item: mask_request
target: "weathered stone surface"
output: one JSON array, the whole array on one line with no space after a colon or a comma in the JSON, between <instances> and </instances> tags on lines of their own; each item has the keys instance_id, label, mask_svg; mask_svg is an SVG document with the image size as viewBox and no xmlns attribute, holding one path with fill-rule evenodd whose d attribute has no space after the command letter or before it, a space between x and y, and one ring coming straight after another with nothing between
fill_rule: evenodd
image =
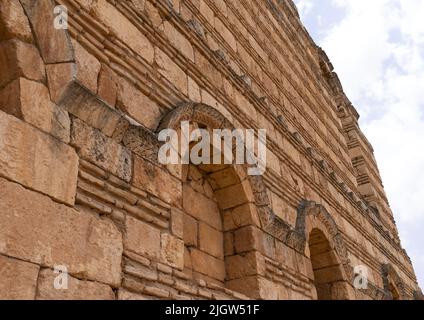
<instances>
[{"instance_id":1,"label":"weathered stone surface","mask_svg":"<svg viewBox=\"0 0 424 320\"><path fill-rule=\"evenodd\" d=\"M98 91L97 93L100 99L101 99L105 102L112 107L115 107L117 99L117 84L115 78L109 68L103 65L100 72L98 83Z\"/></svg>"},{"instance_id":2,"label":"weathered stone surface","mask_svg":"<svg viewBox=\"0 0 424 320\"><path fill-rule=\"evenodd\" d=\"M33 127L15 118L0 111L0 151L0 175L17 182L25 186L48 195L62 202L73 205L75 199L78 159L75 152L72 148L56 139L37 130Z\"/></svg>"},{"instance_id":3,"label":"weathered stone surface","mask_svg":"<svg viewBox=\"0 0 424 320\"><path fill-rule=\"evenodd\" d=\"M112 139L107 137L99 130L91 128L79 119L74 118L72 122L71 139L71 144L76 147L80 156L81 157L97 165L107 171L126 181L130 181L132 174L132 157L130 151Z\"/></svg>"},{"instance_id":4,"label":"weathered stone surface","mask_svg":"<svg viewBox=\"0 0 424 320\"><path fill-rule=\"evenodd\" d=\"M54 26L55 15L54 14L54 2L50 0L41 1L33 0L23 0L21 2L29 19L35 34L41 54L45 63L49 64L72 61L74 58L69 36L63 29L56 29Z\"/></svg>"},{"instance_id":5,"label":"weathered stone surface","mask_svg":"<svg viewBox=\"0 0 424 320\"><path fill-rule=\"evenodd\" d=\"M184 94L187 95L188 91L188 80L187 76L183 70L169 57L162 51L159 49L155 49L155 61L158 65L159 71L165 78L168 81Z\"/></svg>"},{"instance_id":6,"label":"weathered stone surface","mask_svg":"<svg viewBox=\"0 0 424 320\"><path fill-rule=\"evenodd\" d=\"M43 269L39 274L36 299L39 300L115 300L115 295L110 286L96 282L88 281L82 281L66 274L61 274L60 277L65 276L67 277L67 283L68 287L65 289L55 289L55 280L60 275L52 270L48 269Z\"/></svg>"},{"instance_id":7,"label":"weathered stone surface","mask_svg":"<svg viewBox=\"0 0 424 320\"><path fill-rule=\"evenodd\" d=\"M190 215L184 214L183 222L184 224L183 230L183 234L184 242L186 246L192 246L197 247L198 245L198 224L196 220L192 217Z\"/></svg>"},{"instance_id":8,"label":"weathered stone surface","mask_svg":"<svg viewBox=\"0 0 424 320\"><path fill-rule=\"evenodd\" d=\"M186 212L193 217L208 224L218 230L222 230L222 222L220 217L220 213L216 202L193 190L191 187L184 185L183 194L184 194L183 201L183 205L185 212Z\"/></svg>"},{"instance_id":9,"label":"weathered stone surface","mask_svg":"<svg viewBox=\"0 0 424 320\"><path fill-rule=\"evenodd\" d=\"M46 71L49 89L51 98L54 103L59 104L61 103L63 99L67 97L68 90L72 87L75 77L76 73L76 64L73 62L66 63L62 63L47 65L46 67Z\"/></svg>"},{"instance_id":10,"label":"weathered stone surface","mask_svg":"<svg viewBox=\"0 0 424 320\"><path fill-rule=\"evenodd\" d=\"M30 27L29 22L19 1L20 0L4 0L0 2L0 38L1 40L17 38L26 42L32 42L33 40Z\"/></svg>"},{"instance_id":11,"label":"weathered stone surface","mask_svg":"<svg viewBox=\"0 0 424 320\"><path fill-rule=\"evenodd\" d=\"M70 141L70 120L67 112L51 102L48 89L44 85L37 82L28 80L24 78L19 78L8 85L0 91L0 109L16 117L17 117L49 134L53 135L66 143Z\"/></svg>"},{"instance_id":12,"label":"weathered stone surface","mask_svg":"<svg viewBox=\"0 0 424 320\"><path fill-rule=\"evenodd\" d=\"M122 78L119 79L118 104L118 108L127 114L135 120L147 128L154 130L156 129L161 118L161 112L157 104L148 97L143 94L140 90L126 80Z\"/></svg>"},{"instance_id":13,"label":"weathered stone surface","mask_svg":"<svg viewBox=\"0 0 424 320\"><path fill-rule=\"evenodd\" d=\"M151 298L147 296L141 294L137 294L124 289L119 289L118 294L118 300L134 300L132 301L139 300L150 300Z\"/></svg>"},{"instance_id":14,"label":"weathered stone surface","mask_svg":"<svg viewBox=\"0 0 424 320\"><path fill-rule=\"evenodd\" d=\"M0 255L0 274L2 278L0 282L0 300L30 300L34 299L36 292L38 272L39 272L39 266L35 264L30 263Z\"/></svg>"},{"instance_id":15,"label":"weathered stone surface","mask_svg":"<svg viewBox=\"0 0 424 320\"><path fill-rule=\"evenodd\" d=\"M115 287L119 286L121 279L122 236L112 222L98 218L84 212L79 212L66 206L54 202L47 197L26 189L19 185L0 179L0 212L2 212L2 222L0 226L0 253L13 257L26 260L53 268L60 265L66 266L69 273L84 278L110 284Z\"/></svg>"},{"instance_id":16,"label":"weathered stone surface","mask_svg":"<svg viewBox=\"0 0 424 320\"><path fill-rule=\"evenodd\" d=\"M0 111L0 138L0 269L3 256L8 261L0 274L0 289L7 287L9 297L49 298L160 299L243 299L247 296L260 299L380 299L391 297L410 299L413 292L419 292L411 261L401 246L370 144L359 128L357 112L345 95L328 57L308 36L291 1L157 0L116 1L112 0L0 0ZM250 128L267 130L267 169L263 177L246 177L245 165L162 165L158 163L158 128L179 128L181 121L191 121L191 128ZM67 265L71 273L71 287L66 293L51 290L54 264ZM352 287L353 266L368 265L370 289L360 292ZM64 3L69 11L69 30L55 30L53 7ZM71 119L71 148L63 143L70 139L67 112ZM378 266L389 261L393 266L382 271ZM35 290L38 268L43 269ZM78 153L80 163L76 188ZM67 119L56 118L57 111ZM9 281L22 275L20 281Z\"/></svg>"},{"instance_id":17,"label":"weathered stone surface","mask_svg":"<svg viewBox=\"0 0 424 320\"><path fill-rule=\"evenodd\" d=\"M154 165L150 162L143 159L135 155L134 160L134 169L133 184L137 187L146 190L159 198L169 204L181 207L181 202L182 186L181 182L166 171L165 170ZM165 188L162 186L168 186Z\"/></svg>"},{"instance_id":18,"label":"weathered stone surface","mask_svg":"<svg viewBox=\"0 0 424 320\"><path fill-rule=\"evenodd\" d=\"M219 259L223 259L224 255L223 232L215 229L204 223L199 223L199 246L200 250L204 251Z\"/></svg>"},{"instance_id":19,"label":"weathered stone surface","mask_svg":"<svg viewBox=\"0 0 424 320\"><path fill-rule=\"evenodd\" d=\"M173 234L174 235L179 238L182 239L184 234L184 213L178 209L176 208L172 208L171 211L171 230Z\"/></svg>"},{"instance_id":20,"label":"weathered stone surface","mask_svg":"<svg viewBox=\"0 0 424 320\"><path fill-rule=\"evenodd\" d=\"M194 271L199 272L217 280L224 281L226 273L225 270L225 265L223 260L217 259L208 254L196 249L190 249L192 265Z\"/></svg>"},{"instance_id":21,"label":"weathered stone surface","mask_svg":"<svg viewBox=\"0 0 424 320\"><path fill-rule=\"evenodd\" d=\"M127 216L126 221L126 230L124 238L124 245L126 249L142 255L146 255L153 258L159 258L161 253L161 233L159 229L139 220L136 219L130 216Z\"/></svg>"},{"instance_id":22,"label":"weathered stone surface","mask_svg":"<svg viewBox=\"0 0 424 320\"><path fill-rule=\"evenodd\" d=\"M147 62L152 63L154 56L154 50L152 45L148 39L124 16L111 4L104 0L99 0L93 5L92 10L95 16L109 28L112 33L131 48L135 52L141 55Z\"/></svg>"},{"instance_id":23,"label":"weathered stone surface","mask_svg":"<svg viewBox=\"0 0 424 320\"><path fill-rule=\"evenodd\" d=\"M36 47L27 43L13 39L11 40L0 42L0 70L3 70L0 74L0 87L19 77L24 77L31 80L40 81L45 81L45 71L43 62Z\"/></svg>"},{"instance_id":24,"label":"weathered stone surface","mask_svg":"<svg viewBox=\"0 0 424 320\"><path fill-rule=\"evenodd\" d=\"M162 258L166 264L181 270L184 268L184 243L182 240L175 237L167 233L161 234L161 246Z\"/></svg>"},{"instance_id":25,"label":"weathered stone surface","mask_svg":"<svg viewBox=\"0 0 424 320\"><path fill-rule=\"evenodd\" d=\"M75 56L77 71L77 79L82 85L93 93L97 93L98 86L98 82L99 74L101 66L99 61L92 55L82 46L76 41L72 41Z\"/></svg>"},{"instance_id":26,"label":"weathered stone surface","mask_svg":"<svg viewBox=\"0 0 424 320\"><path fill-rule=\"evenodd\" d=\"M168 38L172 45L174 45L177 49L181 51L185 57L193 62L194 62L194 52L191 44L189 40L186 38L178 31L173 27L171 23L165 21L164 26L164 32L165 34Z\"/></svg>"}]
</instances>

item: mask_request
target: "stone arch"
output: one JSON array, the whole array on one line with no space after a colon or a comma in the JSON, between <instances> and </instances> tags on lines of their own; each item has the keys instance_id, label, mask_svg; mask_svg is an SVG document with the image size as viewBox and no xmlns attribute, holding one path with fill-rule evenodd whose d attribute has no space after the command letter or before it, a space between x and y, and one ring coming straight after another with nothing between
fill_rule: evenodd
<instances>
[{"instance_id":1,"label":"stone arch","mask_svg":"<svg viewBox=\"0 0 424 320\"><path fill-rule=\"evenodd\" d=\"M407 295L405 292L405 287L403 282L397 272L391 264L382 264L382 273L384 288L386 295L387 299L392 300L403 300L407 299Z\"/></svg>"},{"instance_id":2,"label":"stone arch","mask_svg":"<svg viewBox=\"0 0 424 320\"><path fill-rule=\"evenodd\" d=\"M182 121L191 121L212 129L228 129L233 130L234 128L233 124L223 115L217 110L205 104L188 102L181 104L165 116L160 123L156 132L157 133L164 129L177 129ZM254 198L254 203L257 208L261 224L264 229L271 225L276 218L270 207L270 202L262 176L248 176L249 182ZM245 172L247 168L244 166L237 166L238 168Z\"/></svg>"},{"instance_id":3,"label":"stone arch","mask_svg":"<svg viewBox=\"0 0 424 320\"><path fill-rule=\"evenodd\" d=\"M311 201L302 201L298 209L298 214L296 224L296 232L304 239L302 247L303 254L310 258L314 272L315 280L314 284L317 289L317 294L318 298L327 299L349 299L353 298L350 282L353 278L353 271L351 267L343 237L330 213L323 206ZM318 288L324 284L328 287ZM322 278L317 281L317 277Z\"/></svg>"},{"instance_id":4,"label":"stone arch","mask_svg":"<svg viewBox=\"0 0 424 320\"><path fill-rule=\"evenodd\" d=\"M258 298L257 293L248 289L247 281L251 284L258 272L245 266L258 266L258 257L252 244L248 239L254 237L251 225L255 228L262 228L261 223L267 219L259 216L270 211L263 210L269 205L268 196L261 177L251 177L247 175L247 167L243 165L199 165L195 167L191 165L184 165L189 169L183 170L183 211L187 218L186 224L193 225L188 233L197 229L197 236L195 241L192 234L184 240L186 248L185 261L190 261L191 265L191 271L207 274L210 270L202 269L202 266L196 268L194 259L199 259L193 255L204 256L204 260L209 260L225 266L225 278L210 274L203 280L210 280L231 290L239 292L247 296ZM183 103L164 117L156 131L157 135L162 129L173 129L177 131L182 121L187 121L205 129L234 129L233 124L217 110L204 104L194 103ZM204 221L205 217L198 217L190 205L194 203L198 206L201 201L209 202L210 207L219 209L221 221L216 223L218 214L215 209L209 211L215 216L214 221ZM208 195L206 190L202 193L200 187L192 187L193 173L214 193ZM205 239L201 232L200 227L209 231L209 239ZM196 200L190 198L190 193L194 193L192 189L197 189ZM213 265L209 264L203 268L213 269ZM215 252L207 251L207 247L212 248ZM235 237L239 237L240 242L235 242ZM190 264L186 265L186 269L190 267ZM221 244L215 245L218 240ZM215 243L210 243L215 238ZM213 259L208 257L213 255ZM218 258L224 256L222 260ZM219 247L223 250L222 254Z\"/></svg>"}]
</instances>

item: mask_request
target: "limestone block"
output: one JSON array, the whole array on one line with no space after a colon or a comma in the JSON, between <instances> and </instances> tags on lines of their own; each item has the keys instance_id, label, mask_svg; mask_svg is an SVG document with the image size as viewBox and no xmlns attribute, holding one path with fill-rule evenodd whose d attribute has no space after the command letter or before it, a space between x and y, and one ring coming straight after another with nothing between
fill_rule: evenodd
<instances>
[{"instance_id":1,"label":"limestone block","mask_svg":"<svg viewBox=\"0 0 424 320\"><path fill-rule=\"evenodd\" d=\"M45 63L50 64L62 62L68 62L74 60L72 48L69 35L62 29L56 29L54 26L54 21L55 17L54 12L54 2L51 0L40 1L36 0L23 0L21 2L29 19L35 34L41 54Z\"/></svg>"},{"instance_id":2,"label":"limestone block","mask_svg":"<svg viewBox=\"0 0 424 320\"><path fill-rule=\"evenodd\" d=\"M25 186L51 196L61 202L73 205L75 199L77 174L78 166L78 158L75 152L72 148L56 139L39 131L33 127L12 116L6 114L0 111L0 175L17 182Z\"/></svg>"},{"instance_id":3,"label":"limestone block","mask_svg":"<svg viewBox=\"0 0 424 320\"><path fill-rule=\"evenodd\" d=\"M70 121L68 113L51 102L48 89L42 84L38 82L28 80L24 78L19 78L9 84L4 88L0 90L0 109L40 129L45 132L53 135L66 143L70 141Z\"/></svg>"},{"instance_id":4,"label":"limestone block","mask_svg":"<svg viewBox=\"0 0 424 320\"><path fill-rule=\"evenodd\" d=\"M86 88L93 93L97 93L98 86L98 82L99 74L101 66L99 61L82 46L76 41L72 41L75 56L77 71L77 78L81 85L82 85Z\"/></svg>"},{"instance_id":5,"label":"limestone block","mask_svg":"<svg viewBox=\"0 0 424 320\"><path fill-rule=\"evenodd\" d=\"M30 26L27 18L21 5L18 0L2 0L0 3L0 38L1 40L17 38L26 42L32 42L33 40Z\"/></svg>"},{"instance_id":6,"label":"limestone block","mask_svg":"<svg viewBox=\"0 0 424 320\"><path fill-rule=\"evenodd\" d=\"M30 300L34 299L36 292L38 272L39 272L39 266L35 264L30 263L0 255L0 273L1 277L0 286L0 300Z\"/></svg>"},{"instance_id":7,"label":"limestone block","mask_svg":"<svg viewBox=\"0 0 424 320\"><path fill-rule=\"evenodd\" d=\"M110 286L96 282L88 281L82 281L67 274L62 274L54 273L54 271L49 269L45 269L40 272L38 280L37 294L36 299L39 300L115 300L115 295ZM67 288L59 289L55 289L55 280L58 276L62 277L67 276Z\"/></svg>"},{"instance_id":8,"label":"limestone block","mask_svg":"<svg viewBox=\"0 0 424 320\"><path fill-rule=\"evenodd\" d=\"M216 191L215 194L218 201L219 207L223 210L233 208L246 203L250 203L254 202L254 197L248 180L243 181L245 182L239 184L227 187Z\"/></svg>"},{"instance_id":9,"label":"limestone block","mask_svg":"<svg viewBox=\"0 0 424 320\"><path fill-rule=\"evenodd\" d=\"M230 31L223 23L220 19L216 17L214 23L215 21L215 28L218 32L225 40L227 43L232 49L235 53L237 50L237 42L234 36Z\"/></svg>"},{"instance_id":10,"label":"limestone block","mask_svg":"<svg viewBox=\"0 0 424 320\"><path fill-rule=\"evenodd\" d=\"M182 270L184 267L184 243L182 240L175 237L168 233L163 233L161 236L161 250L162 260L167 264L178 269Z\"/></svg>"},{"instance_id":11,"label":"limestone block","mask_svg":"<svg viewBox=\"0 0 424 320\"><path fill-rule=\"evenodd\" d=\"M80 120L75 118L72 123L71 136L71 144L77 148L80 157L95 164L118 177L128 182L131 180L132 170L132 159L131 152L126 148L122 146L112 139L105 136L100 130L91 128Z\"/></svg>"},{"instance_id":12,"label":"limestone block","mask_svg":"<svg viewBox=\"0 0 424 320\"><path fill-rule=\"evenodd\" d=\"M120 77L118 84L118 96L117 107L125 113L144 126L152 130L156 130L157 127L161 118L161 112L159 107L156 102L155 102L145 95L131 83L124 79Z\"/></svg>"},{"instance_id":13,"label":"limestone block","mask_svg":"<svg viewBox=\"0 0 424 320\"><path fill-rule=\"evenodd\" d=\"M97 93L100 99L101 99L111 107L115 107L117 99L118 90L117 89L117 84L114 76L109 68L103 65L100 72L99 76L98 85L98 91Z\"/></svg>"},{"instance_id":14,"label":"limestone block","mask_svg":"<svg viewBox=\"0 0 424 320\"><path fill-rule=\"evenodd\" d=\"M75 78L76 70L76 64L72 62L62 63L47 65L46 67L46 71L48 83L51 99L55 104L60 104L65 97Z\"/></svg>"},{"instance_id":15,"label":"limestone block","mask_svg":"<svg viewBox=\"0 0 424 320\"><path fill-rule=\"evenodd\" d=\"M167 203L181 208L182 185L180 181L163 169L154 165L148 161L138 156L134 156L134 173L133 182L134 186L151 193Z\"/></svg>"},{"instance_id":16,"label":"limestone block","mask_svg":"<svg viewBox=\"0 0 424 320\"><path fill-rule=\"evenodd\" d=\"M182 239L184 234L184 213L180 210L176 208L171 208L171 230L173 234L174 235L179 238Z\"/></svg>"},{"instance_id":17,"label":"limestone block","mask_svg":"<svg viewBox=\"0 0 424 320\"><path fill-rule=\"evenodd\" d=\"M146 223L136 219L130 216L127 216L126 223L126 232L124 238L124 247L129 250L141 255L146 255L152 258L160 258L161 241L161 237L160 230Z\"/></svg>"},{"instance_id":18,"label":"limestone block","mask_svg":"<svg viewBox=\"0 0 424 320\"><path fill-rule=\"evenodd\" d=\"M208 224L218 230L222 230L222 223L220 215L219 209L216 202L206 197L202 194L197 192L190 187L185 185L183 192L184 196L183 199L183 203L184 211L193 217Z\"/></svg>"},{"instance_id":19,"label":"limestone block","mask_svg":"<svg viewBox=\"0 0 424 320\"><path fill-rule=\"evenodd\" d=\"M193 269L195 271L206 275L217 280L224 281L226 273L225 272L225 266L224 261L215 258L208 254L196 249L192 248L190 250Z\"/></svg>"},{"instance_id":20,"label":"limestone block","mask_svg":"<svg viewBox=\"0 0 424 320\"><path fill-rule=\"evenodd\" d=\"M190 216L186 214L184 214L183 219L183 234L184 242L186 246L192 246L197 247L198 245L198 225L196 220Z\"/></svg>"},{"instance_id":21,"label":"limestone block","mask_svg":"<svg viewBox=\"0 0 424 320\"><path fill-rule=\"evenodd\" d=\"M224 257L223 235L222 231L219 231L202 222L199 225L199 249L219 259L223 259Z\"/></svg>"},{"instance_id":22,"label":"limestone block","mask_svg":"<svg viewBox=\"0 0 424 320\"><path fill-rule=\"evenodd\" d=\"M225 261L227 277L227 280L238 279L259 274L261 265L261 263L263 268L265 263L258 252L252 252L245 254L241 255L237 255L226 257Z\"/></svg>"},{"instance_id":23,"label":"limestone block","mask_svg":"<svg viewBox=\"0 0 424 320\"><path fill-rule=\"evenodd\" d=\"M158 65L159 71L164 77L168 81L172 84L181 92L185 95L189 94L188 93L188 78L185 72L169 57L162 51L156 47L155 54L155 61Z\"/></svg>"},{"instance_id":24,"label":"limestone block","mask_svg":"<svg viewBox=\"0 0 424 320\"><path fill-rule=\"evenodd\" d=\"M15 40L8 40L0 43L0 87L17 78L22 76L28 79L43 82L45 79L45 70L43 62L36 47L30 44Z\"/></svg>"},{"instance_id":25,"label":"limestone block","mask_svg":"<svg viewBox=\"0 0 424 320\"><path fill-rule=\"evenodd\" d=\"M53 268L57 266L66 266L70 275L77 275L82 278L109 284L114 287L120 286L121 276L122 236L113 223L108 220L98 218L85 212L81 213L64 205L54 202L49 198L38 193L28 190L17 184L0 179L0 211L2 215L0 227L0 253Z\"/></svg>"},{"instance_id":26,"label":"limestone block","mask_svg":"<svg viewBox=\"0 0 424 320\"><path fill-rule=\"evenodd\" d=\"M177 48L186 58L193 62L194 62L194 52L191 44L189 40L182 35L172 24L166 21L164 23L164 32L171 44Z\"/></svg>"},{"instance_id":27,"label":"limestone block","mask_svg":"<svg viewBox=\"0 0 424 320\"><path fill-rule=\"evenodd\" d=\"M152 64L154 57L154 50L152 45L148 39L138 30L136 26L132 23L111 4L104 0L99 0L96 4L92 6L92 12L104 25L108 27L113 34L131 48L136 53L143 57L148 63Z\"/></svg>"}]
</instances>

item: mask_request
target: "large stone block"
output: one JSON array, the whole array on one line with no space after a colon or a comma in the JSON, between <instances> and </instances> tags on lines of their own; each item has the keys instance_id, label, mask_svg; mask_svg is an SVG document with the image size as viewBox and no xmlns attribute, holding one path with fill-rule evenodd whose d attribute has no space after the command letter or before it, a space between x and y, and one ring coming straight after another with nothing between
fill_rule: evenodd
<instances>
[{"instance_id":1,"label":"large stone block","mask_svg":"<svg viewBox=\"0 0 424 320\"><path fill-rule=\"evenodd\" d=\"M212 278L220 281L224 281L226 276L225 267L224 261L216 258L208 254L196 249L192 248L190 250L193 269L195 271L208 276Z\"/></svg>"},{"instance_id":2,"label":"large stone block","mask_svg":"<svg viewBox=\"0 0 424 320\"><path fill-rule=\"evenodd\" d=\"M97 93L98 83L99 74L101 66L99 61L83 47L76 41L72 41L73 46L75 54L77 72L76 76L78 81L86 88L93 93Z\"/></svg>"},{"instance_id":3,"label":"large stone block","mask_svg":"<svg viewBox=\"0 0 424 320\"><path fill-rule=\"evenodd\" d=\"M19 78L9 84L0 91L0 108L6 112L17 117L47 133L49 133L68 144L70 137L70 121L68 113L51 102L48 89L42 84L38 82L28 80L24 78Z\"/></svg>"},{"instance_id":4,"label":"large stone block","mask_svg":"<svg viewBox=\"0 0 424 320\"><path fill-rule=\"evenodd\" d=\"M160 258L161 239L161 235L159 229L139 220L136 219L130 216L127 216L126 221L126 231L124 239L124 244L125 248L131 251L141 255L146 255L153 258Z\"/></svg>"},{"instance_id":5,"label":"large stone block","mask_svg":"<svg viewBox=\"0 0 424 320\"><path fill-rule=\"evenodd\" d=\"M2 0L0 3L0 40L17 38L26 42L32 42L32 35L31 30L28 19L25 15L22 7L18 0Z\"/></svg>"},{"instance_id":6,"label":"large stone block","mask_svg":"<svg viewBox=\"0 0 424 320\"><path fill-rule=\"evenodd\" d=\"M154 50L152 45L148 39L141 33L138 28L122 14L111 4L104 0L98 0L95 5L92 6L92 12L104 25L108 27L113 34L131 48L136 53L143 57L147 62L152 63L154 56Z\"/></svg>"},{"instance_id":7,"label":"large stone block","mask_svg":"<svg viewBox=\"0 0 424 320\"><path fill-rule=\"evenodd\" d=\"M0 255L0 274L1 278L0 285L0 300L30 300L35 298L37 283L37 279L39 270L39 266L31 263L7 257Z\"/></svg>"},{"instance_id":8,"label":"large stone block","mask_svg":"<svg viewBox=\"0 0 424 320\"><path fill-rule=\"evenodd\" d=\"M30 44L15 40L8 40L0 43L0 87L19 77L24 77L32 80L44 82L45 80L45 70L43 62L36 47Z\"/></svg>"},{"instance_id":9,"label":"large stone block","mask_svg":"<svg viewBox=\"0 0 424 320\"><path fill-rule=\"evenodd\" d=\"M119 80L118 103L117 107L127 114L135 120L147 128L155 131L161 118L161 112L159 107L156 102L155 102L145 95L131 83L121 77Z\"/></svg>"},{"instance_id":10,"label":"large stone block","mask_svg":"<svg viewBox=\"0 0 424 320\"><path fill-rule=\"evenodd\" d=\"M171 266L181 270L184 268L184 242L168 233L163 233L161 236L161 253L164 263Z\"/></svg>"},{"instance_id":11,"label":"large stone block","mask_svg":"<svg viewBox=\"0 0 424 320\"><path fill-rule=\"evenodd\" d=\"M112 139L105 136L100 130L92 128L77 118L74 118L72 122L71 137L71 144L78 149L78 153L82 158L91 162L125 181L130 181L132 173L132 159L130 151Z\"/></svg>"},{"instance_id":12,"label":"large stone block","mask_svg":"<svg viewBox=\"0 0 424 320\"><path fill-rule=\"evenodd\" d=\"M84 212L79 212L64 205L58 204L47 197L35 192L28 190L17 184L0 179L0 210L1 214L0 233L0 253L13 257L52 268L56 266L66 266L69 273L85 279L94 280L109 284L114 287L118 287L121 281L122 236L113 223L105 219L101 219Z\"/></svg>"},{"instance_id":13,"label":"large stone block","mask_svg":"<svg viewBox=\"0 0 424 320\"><path fill-rule=\"evenodd\" d=\"M224 252L223 233L213 228L206 224L201 222L199 225L199 246L200 250L206 252L215 257L219 259L224 259Z\"/></svg>"},{"instance_id":14,"label":"large stone block","mask_svg":"<svg viewBox=\"0 0 424 320\"><path fill-rule=\"evenodd\" d=\"M67 274L59 274L49 269L45 269L40 272L38 282L36 299L39 300L115 300L115 295L110 286L96 282L90 281L82 281ZM67 280L67 288L55 288L55 281L58 282L65 276Z\"/></svg>"},{"instance_id":15,"label":"large stone block","mask_svg":"<svg viewBox=\"0 0 424 320\"><path fill-rule=\"evenodd\" d=\"M189 186L184 185L184 189L183 206L185 211L190 215L198 220L202 221L213 227L218 230L222 230L222 221L217 203L214 201L206 197L202 194L197 192Z\"/></svg>"},{"instance_id":16,"label":"large stone block","mask_svg":"<svg viewBox=\"0 0 424 320\"><path fill-rule=\"evenodd\" d=\"M45 63L50 64L62 62L68 62L74 59L72 47L69 36L65 30L61 29L56 29L54 26L55 18L54 9L55 5L52 0L46 0L42 1L34 0L22 0L21 2L30 21L33 30L36 36L40 51Z\"/></svg>"},{"instance_id":17,"label":"large stone block","mask_svg":"<svg viewBox=\"0 0 424 320\"><path fill-rule=\"evenodd\" d=\"M77 174L78 166L78 158L75 152L72 148L56 139L39 131L33 127L12 116L0 111L0 175L17 182L25 186L51 196L61 202L73 205L75 199Z\"/></svg>"},{"instance_id":18,"label":"large stone block","mask_svg":"<svg viewBox=\"0 0 424 320\"><path fill-rule=\"evenodd\" d=\"M155 49L155 60L158 66L160 72L165 78L168 81L176 87L180 91L185 95L189 94L188 93L188 78L185 72L169 57L165 53L159 49Z\"/></svg>"},{"instance_id":19,"label":"large stone block","mask_svg":"<svg viewBox=\"0 0 424 320\"><path fill-rule=\"evenodd\" d=\"M140 157L136 156L134 158L134 164L133 183L136 187L149 192L158 197L162 200L169 204L181 207L182 189L182 184L180 181L163 169Z\"/></svg>"}]
</instances>

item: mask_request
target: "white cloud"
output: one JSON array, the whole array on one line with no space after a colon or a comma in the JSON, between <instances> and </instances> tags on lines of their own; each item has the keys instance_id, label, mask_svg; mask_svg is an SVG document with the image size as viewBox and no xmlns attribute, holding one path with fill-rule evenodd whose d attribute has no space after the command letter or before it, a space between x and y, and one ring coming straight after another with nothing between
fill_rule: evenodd
<instances>
[{"instance_id":1,"label":"white cloud","mask_svg":"<svg viewBox=\"0 0 424 320\"><path fill-rule=\"evenodd\" d=\"M333 12L330 8L335 6L343 9L344 15L335 25L325 25L325 20L333 17L324 17L322 39L316 39L326 51L340 77L346 93L361 114L361 126L374 147L388 197L391 203L404 245L411 256L419 279L424 285L424 234L421 229L424 225L424 207L420 204L424 196L424 150L422 149L424 137L424 25L422 15L424 11L424 0L328 0L321 3L327 7L329 15ZM315 19L313 12L309 12L308 19ZM316 21L304 21L308 24L316 26Z\"/></svg>"}]
</instances>

